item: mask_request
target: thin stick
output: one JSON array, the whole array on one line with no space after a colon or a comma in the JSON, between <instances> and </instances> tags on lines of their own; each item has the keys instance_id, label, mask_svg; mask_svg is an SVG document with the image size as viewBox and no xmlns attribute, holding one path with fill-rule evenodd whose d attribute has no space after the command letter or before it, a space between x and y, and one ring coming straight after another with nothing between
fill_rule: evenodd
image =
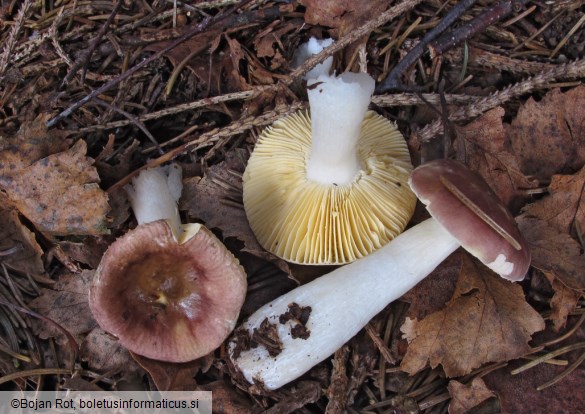
<instances>
[{"instance_id":1,"label":"thin stick","mask_svg":"<svg viewBox=\"0 0 585 414\"><path fill-rule=\"evenodd\" d=\"M131 122L139 128L148 138L151 141L161 154L163 153L162 149L161 149L159 144L154 137L146 127L144 124L131 114L123 110L100 99L96 98L93 101L97 104L105 107L126 117Z\"/></svg>"},{"instance_id":2,"label":"thin stick","mask_svg":"<svg viewBox=\"0 0 585 414\"><path fill-rule=\"evenodd\" d=\"M90 42L90 46L85 58L85 63L83 64L83 68L81 76L81 83L84 83L86 73L90 63L91 58L97 47L99 43L105 34L110 25L114 18L117 14L122 4L122 0L118 0L115 5L107 20L102 26L99 31L96 37ZM72 70L70 73L75 71Z\"/></svg>"},{"instance_id":3,"label":"thin stick","mask_svg":"<svg viewBox=\"0 0 585 414\"><path fill-rule=\"evenodd\" d=\"M243 0L242 2L226 11L222 11L213 17L207 17L200 23L183 35L175 40L159 51L131 68L119 76L93 91L47 122L47 128L53 127L56 123L69 116L75 111L96 97L110 89L119 83L127 79L139 70L164 55L177 46L201 32L214 23L226 17L252 1L253 0Z\"/></svg>"},{"instance_id":4,"label":"thin stick","mask_svg":"<svg viewBox=\"0 0 585 414\"><path fill-rule=\"evenodd\" d=\"M468 39L476 33L480 32L497 21L511 13L513 9L525 4L528 0L503 0L494 6L485 10L485 11L462 26L443 35L434 41L429 47L433 56L439 55L452 48L464 40Z\"/></svg>"},{"instance_id":5,"label":"thin stick","mask_svg":"<svg viewBox=\"0 0 585 414\"><path fill-rule=\"evenodd\" d=\"M520 82L486 97L478 99L475 103L470 104L455 111L449 115L449 121L460 121L470 119L498 106L514 98L531 92L535 90L547 87L548 84L558 79L568 79L577 78L585 76L585 58L571 63L559 65L551 70L544 72ZM418 133L419 137L422 141L428 141L441 133L443 126L441 120L436 120L425 127Z\"/></svg>"},{"instance_id":6,"label":"thin stick","mask_svg":"<svg viewBox=\"0 0 585 414\"><path fill-rule=\"evenodd\" d=\"M416 45L391 71L383 82L377 87L376 92L381 93L387 92L391 90L395 90L399 88L399 77L415 62L423 55L426 49L427 45L443 32L466 11L476 3L476 0L463 0L456 4L438 24L431 30L427 33L421 42Z\"/></svg>"},{"instance_id":7,"label":"thin stick","mask_svg":"<svg viewBox=\"0 0 585 414\"><path fill-rule=\"evenodd\" d=\"M554 358L560 355L576 350L585 348L585 342L578 343L563 347L556 350L548 353L539 357L532 361L522 366L511 371L511 375L516 375L550 359Z\"/></svg>"},{"instance_id":8,"label":"thin stick","mask_svg":"<svg viewBox=\"0 0 585 414\"><path fill-rule=\"evenodd\" d=\"M572 372L582 364L585 359L585 352L565 370L560 374L549 381L537 387L537 391L542 391L542 390L551 386L555 384L564 378Z\"/></svg>"},{"instance_id":9,"label":"thin stick","mask_svg":"<svg viewBox=\"0 0 585 414\"><path fill-rule=\"evenodd\" d=\"M8 67L12 53L15 47L18 42L18 37L24 24L25 19L32 2L31 0L25 0L22 5L16 17L16 20L14 25L11 29L7 40L3 49L2 54L0 57L0 77L4 74Z\"/></svg>"}]
</instances>

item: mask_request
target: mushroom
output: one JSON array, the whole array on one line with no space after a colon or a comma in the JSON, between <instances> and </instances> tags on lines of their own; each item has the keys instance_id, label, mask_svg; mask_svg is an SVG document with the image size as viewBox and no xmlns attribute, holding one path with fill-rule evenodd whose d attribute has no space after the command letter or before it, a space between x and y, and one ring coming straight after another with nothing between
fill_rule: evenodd
<instances>
[{"instance_id":1,"label":"mushroom","mask_svg":"<svg viewBox=\"0 0 585 414\"><path fill-rule=\"evenodd\" d=\"M433 217L405 231L385 246L368 256L333 271L305 285L300 286L260 308L236 331L228 346L231 362L250 383L257 383L268 389L276 389L298 377L333 353L365 326L367 322L391 302L399 298L423 279L451 253L461 245L503 277L513 281L522 280L529 267L530 255L526 242L520 233L513 218L479 175L470 171L464 165L452 160L439 160L423 165L413 171L409 184Z\"/></svg>"},{"instance_id":2,"label":"mushroom","mask_svg":"<svg viewBox=\"0 0 585 414\"><path fill-rule=\"evenodd\" d=\"M412 168L406 143L393 123L367 108L374 89L374 80L367 74L345 73L338 77L323 75L309 81L308 92L311 116L301 112L278 120L260 135L243 176L243 201L249 223L259 243L267 250L288 261L303 264L344 264L369 254L386 244L404 229L414 210L416 198L406 184Z\"/></svg>"},{"instance_id":3,"label":"mushroom","mask_svg":"<svg viewBox=\"0 0 585 414\"><path fill-rule=\"evenodd\" d=\"M313 55L317 54L327 47L333 44L333 39L328 38L320 40L313 37L311 37L308 42L301 44L294 53L291 66L294 68L301 66L307 59ZM333 62L333 56L328 56L323 62L318 64L312 69L307 72L303 79L308 80L315 78L321 75L329 75Z\"/></svg>"},{"instance_id":4,"label":"mushroom","mask_svg":"<svg viewBox=\"0 0 585 414\"><path fill-rule=\"evenodd\" d=\"M221 345L235 326L246 292L246 275L237 260L215 236L201 224L195 223L181 225L177 205L181 192L181 173L179 167L171 166L166 171L160 168L146 170L133 180L133 186L127 189L138 226L115 241L105 253L97 269L89 294L89 302L92 313L101 328L117 337L122 345L134 353L150 358L172 362L186 362L208 354Z\"/></svg>"}]
</instances>

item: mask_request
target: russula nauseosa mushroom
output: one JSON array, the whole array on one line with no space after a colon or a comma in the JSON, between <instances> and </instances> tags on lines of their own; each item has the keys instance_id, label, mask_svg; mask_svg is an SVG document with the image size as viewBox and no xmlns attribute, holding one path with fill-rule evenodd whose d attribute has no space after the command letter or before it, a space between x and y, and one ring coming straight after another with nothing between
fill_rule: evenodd
<instances>
[{"instance_id":1,"label":"russula nauseosa mushroom","mask_svg":"<svg viewBox=\"0 0 585 414\"><path fill-rule=\"evenodd\" d=\"M301 66L307 59L313 55L320 53L323 49L333 44L333 39L328 38L320 40L313 37L311 37L308 42L301 44L294 53L291 66L294 68ZM323 62L318 64L313 68L307 72L303 79L308 80L316 78L321 75L329 75L333 62L333 56L328 56Z\"/></svg>"},{"instance_id":2,"label":"russula nauseosa mushroom","mask_svg":"<svg viewBox=\"0 0 585 414\"><path fill-rule=\"evenodd\" d=\"M295 379L332 354L361 329L388 304L400 297L433 271L437 265L460 246L467 249L493 270L509 280L517 281L523 278L529 267L530 255L526 242L520 233L513 218L481 177L456 161L442 160L431 162L415 169L411 176L410 185L433 217L409 229L369 256L337 269L307 284L293 290L260 308L236 331L228 347L232 363L250 383L256 383L268 389L275 389Z\"/></svg>"},{"instance_id":3,"label":"russula nauseosa mushroom","mask_svg":"<svg viewBox=\"0 0 585 414\"><path fill-rule=\"evenodd\" d=\"M170 166L166 171L161 168L144 170L135 180L128 191L132 207L139 225L118 239L108 248L97 269L89 294L90 309L101 328L117 337L122 345L134 353L154 359L172 362L185 362L204 356L219 347L235 326L246 292L246 275L237 260L211 232L199 223L181 224L176 203L181 193L181 172L177 166Z\"/></svg>"},{"instance_id":4,"label":"russula nauseosa mushroom","mask_svg":"<svg viewBox=\"0 0 585 414\"><path fill-rule=\"evenodd\" d=\"M368 255L386 244L403 230L413 213L416 198L406 184L412 168L409 153L405 142L395 125L383 117L367 109L374 89L374 81L368 74L346 73L338 77L323 75L308 81L308 92L311 117L303 112L294 114L277 121L260 135L243 176L243 201L249 223L259 243L267 250L288 261L303 264L343 264Z\"/></svg>"}]
</instances>

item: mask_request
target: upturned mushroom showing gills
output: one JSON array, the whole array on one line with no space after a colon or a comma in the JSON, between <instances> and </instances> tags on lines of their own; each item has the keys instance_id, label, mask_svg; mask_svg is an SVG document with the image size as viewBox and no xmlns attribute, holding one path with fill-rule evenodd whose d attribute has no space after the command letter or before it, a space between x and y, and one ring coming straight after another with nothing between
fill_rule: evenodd
<instances>
[{"instance_id":1,"label":"upturned mushroom showing gills","mask_svg":"<svg viewBox=\"0 0 585 414\"><path fill-rule=\"evenodd\" d=\"M343 264L368 255L386 244L403 230L413 213L416 198L406 184L412 168L406 143L393 123L367 108L374 89L374 80L367 74L345 73L338 77L323 75L309 81L308 92L311 117L302 111L277 121L260 135L243 176L243 201L249 223L259 243L270 252L288 261L303 264Z\"/></svg>"},{"instance_id":2,"label":"upturned mushroom showing gills","mask_svg":"<svg viewBox=\"0 0 585 414\"><path fill-rule=\"evenodd\" d=\"M219 347L235 326L246 292L246 275L237 260L209 230L197 223L181 225L177 205L181 192L181 173L177 166L172 166L166 171L160 168L145 170L133 181L133 186L128 191L131 204L139 225L118 239L108 248L97 269L89 294L90 309L101 328L117 337L122 345L134 353L154 359L172 362L186 362L202 357Z\"/></svg>"},{"instance_id":3,"label":"upturned mushroom showing gills","mask_svg":"<svg viewBox=\"0 0 585 414\"><path fill-rule=\"evenodd\" d=\"M260 308L236 330L228 346L231 360L235 368L251 383L261 384L268 389L275 389L295 379L332 354L366 325L368 321L390 303L400 297L428 275L449 255L461 245L502 277L515 281L521 280L527 272L530 262L529 250L512 217L481 177L456 161L442 160L431 162L415 169L411 176L410 185L433 217L409 229L369 256L337 269L305 285L300 286Z\"/></svg>"}]
</instances>

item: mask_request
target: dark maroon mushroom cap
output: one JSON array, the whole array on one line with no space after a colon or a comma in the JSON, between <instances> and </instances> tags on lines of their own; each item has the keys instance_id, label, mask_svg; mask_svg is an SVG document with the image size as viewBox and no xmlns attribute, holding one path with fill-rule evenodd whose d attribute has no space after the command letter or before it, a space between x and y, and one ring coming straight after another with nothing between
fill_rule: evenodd
<instances>
[{"instance_id":1,"label":"dark maroon mushroom cap","mask_svg":"<svg viewBox=\"0 0 585 414\"><path fill-rule=\"evenodd\" d=\"M470 170L463 164L457 161L444 159L434 161L421 165L412 172L409 184L418 197L426 206L431 216L456 238L464 248L501 276L512 281L522 280L527 272L530 264L530 252L526 241L520 232L514 219L507 209L480 175Z\"/></svg>"},{"instance_id":2,"label":"dark maroon mushroom cap","mask_svg":"<svg viewBox=\"0 0 585 414\"><path fill-rule=\"evenodd\" d=\"M209 353L219 347L235 326L246 292L246 275L237 260L213 234L203 226L191 228L193 235L181 244L176 241L167 222L160 220L139 226L114 242L106 252L96 272L89 296L91 311L102 329L118 337L121 344L131 351L149 358L173 362L184 362L196 359Z\"/></svg>"}]
</instances>

